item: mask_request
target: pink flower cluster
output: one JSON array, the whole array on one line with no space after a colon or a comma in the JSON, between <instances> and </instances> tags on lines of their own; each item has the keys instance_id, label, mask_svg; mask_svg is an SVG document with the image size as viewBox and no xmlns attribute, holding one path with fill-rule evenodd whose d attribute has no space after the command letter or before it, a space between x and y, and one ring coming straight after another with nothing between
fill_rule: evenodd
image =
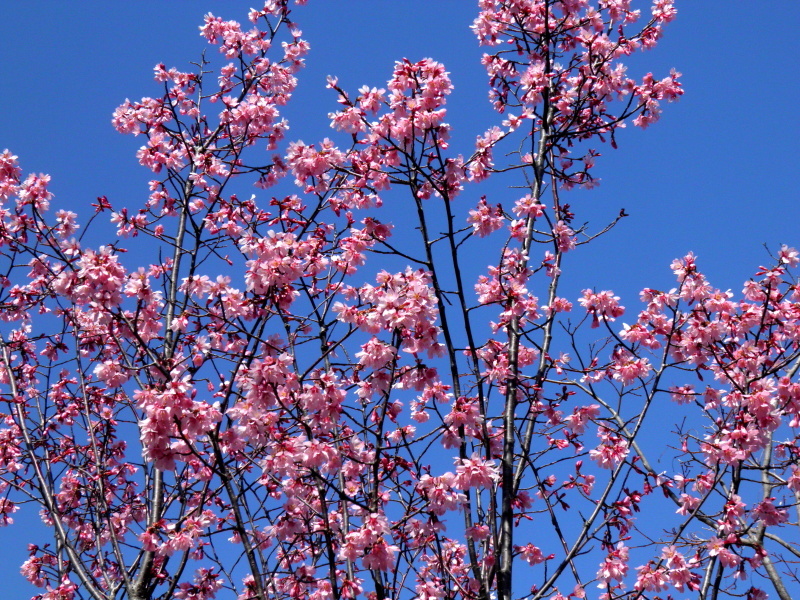
<instances>
[{"instance_id":1,"label":"pink flower cluster","mask_svg":"<svg viewBox=\"0 0 800 600\"><path fill-rule=\"evenodd\" d=\"M625 310L619 303L620 298L609 291L594 292L591 290L587 289L583 291L583 297L578 300L579 304L585 308L592 317L592 328L599 327L601 318L605 322L613 321L618 317L623 315Z\"/></svg>"},{"instance_id":2,"label":"pink flower cluster","mask_svg":"<svg viewBox=\"0 0 800 600\"><path fill-rule=\"evenodd\" d=\"M583 1L549 3L542 0L519 2L515 0L483 0L479 3L481 10L472 27L481 44L497 48L493 54L484 54L483 63L489 76L492 100L498 112L520 109L522 116L511 115L507 122L511 130L519 126L519 119L535 117L538 122L547 123L556 156L561 165L559 175L567 187L574 185L592 185L591 169L598 153L590 148L582 157L572 156L557 140L570 138L589 139L601 134L610 136L613 146L615 130L629 117L634 117L634 124L645 128L660 116L660 101L677 99L683 92L679 80L680 74L674 71L666 78L658 80L648 73L639 84L626 75L626 65L620 61L636 51L652 48L662 34L662 26L675 18L675 10L670 0L656 0L652 7L652 20L637 28L641 11L630 9L630 1L602 1L599 7ZM613 107L614 99L625 99L618 113ZM553 53L558 53L559 61L552 59Z\"/></svg>"},{"instance_id":3,"label":"pink flower cluster","mask_svg":"<svg viewBox=\"0 0 800 600\"><path fill-rule=\"evenodd\" d=\"M392 275L384 270L377 276L378 286L366 285L350 292L366 307L347 306L342 303L335 303L334 308L343 322L354 324L359 328L370 333L378 333L382 331L396 332L400 335L403 350L416 355L425 352L430 356L438 356L443 348L438 341L439 329L435 324L438 319L438 301L430 283L428 274L421 270L413 270L409 268L405 272Z\"/></svg>"},{"instance_id":4,"label":"pink flower cluster","mask_svg":"<svg viewBox=\"0 0 800 600\"><path fill-rule=\"evenodd\" d=\"M345 542L340 551L340 557L349 560L355 560L360 558L366 569L385 571L390 569L394 562L394 556L399 548L386 542L385 536L390 534L389 524L385 516L375 513L364 516L362 526L346 535Z\"/></svg>"},{"instance_id":5,"label":"pink flower cluster","mask_svg":"<svg viewBox=\"0 0 800 600\"><path fill-rule=\"evenodd\" d=\"M191 456L190 443L207 434L222 417L217 406L210 405L206 402L194 400L196 392L187 379L167 383L162 389L149 388L138 390L133 397L146 416L140 424L142 442L146 457L154 462L158 469L171 470L176 469L176 461L187 461Z\"/></svg>"}]
</instances>

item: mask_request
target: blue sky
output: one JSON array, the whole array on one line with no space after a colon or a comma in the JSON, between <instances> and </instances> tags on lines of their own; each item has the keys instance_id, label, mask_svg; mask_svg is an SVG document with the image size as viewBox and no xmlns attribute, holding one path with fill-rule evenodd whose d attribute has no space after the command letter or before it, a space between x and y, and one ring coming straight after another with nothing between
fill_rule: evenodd
<instances>
[{"instance_id":1,"label":"blue sky","mask_svg":"<svg viewBox=\"0 0 800 600\"><path fill-rule=\"evenodd\" d=\"M800 124L792 105L800 90L796 75L800 43L795 35L800 19L794 0L779 0L766 5L718 0L678 2L679 15L655 50L637 57L631 71L664 74L673 66L682 72L686 93L679 103L666 106L662 121L645 132L632 128L622 134L618 152L605 147L597 169L603 185L572 200L581 217L599 225L623 207L632 215L617 232L598 243L582 273L603 273L610 282L586 281L585 285L611 286L628 296L644 286L666 287L670 260L693 249L716 286L736 289L767 256L761 245L798 244L797 144ZM123 99L159 94L151 72L156 62L183 68L205 48L196 30L205 11L244 21L249 2L81 2L79 12L72 3L27 2L5 4L0 11L0 144L20 156L23 170L51 173L57 205L78 209L103 193L119 203L134 206L143 196L149 175L133 157L140 140L117 134L110 126L110 113ZM371 0L313 0L294 14L312 48L293 107L290 137L312 142L331 134L326 115L337 107L332 93L324 88L326 74L336 74L347 88L386 83L394 60L430 56L446 64L456 86L448 113L458 151L469 152L474 137L492 123L477 45L468 27L476 12L469 0L378 2Z\"/></svg>"},{"instance_id":2,"label":"blue sky","mask_svg":"<svg viewBox=\"0 0 800 600\"><path fill-rule=\"evenodd\" d=\"M620 150L604 149L596 171L603 181L599 188L570 197L580 222L590 220L597 229L625 208L631 217L564 267L574 287L612 288L633 309L641 287L668 288L674 284L668 263L692 249L714 285L738 293L744 280L769 259L763 245L775 250L783 243L800 247L800 197L797 193L799 121L794 104L800 93L796 60L800 53L800 14L795 0L777 0L768 3L721 0L677 0L679 15L657 48L633 61L632 72L665 75L672 66L682 73L686 93L679 103L665 106L662 120L645 132L631 127L620 136ZM146 196L150 173L137 164L134 154L141 141L115 132L109 123L113 109L125 99L160 94L151 69L158 62L183 69L206 47L196 31L206 11L243 22L252 0L148 2L6 2L0 9L0 144L19 156L23 171L52 174L53 206L81 212L100 195L106 195L116 204L135 206ZM337 75L343 88L385 85L395 59L430 57L445 63L455 84L448 120L453 126L455 150L469 154L474 138L493 122L479 57L482 52L468 28L477 11L469 0L312 0L294 14L312 49L293 105L286 113L292 123L289 138L314 142L331 134L326 114L338 106L324 82L328 74ZM17 574L29 536L20 527L0 532L4 553L0 573L9 598L28 597L32 591Z\"/></svg>"}]
</instances>

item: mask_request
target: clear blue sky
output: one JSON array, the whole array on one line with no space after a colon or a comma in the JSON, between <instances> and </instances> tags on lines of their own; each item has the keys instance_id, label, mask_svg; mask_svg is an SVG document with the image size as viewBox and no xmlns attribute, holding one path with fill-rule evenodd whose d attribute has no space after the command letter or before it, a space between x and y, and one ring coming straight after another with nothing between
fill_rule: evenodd
<instances>
[{"instance_id":1,"label":"clear blue sky","mask_svg":"<svg viewBox=\"0 0 800 600\"><path fill-rule=\"evenodd\" d=\"M800 12L796 0L775 0L769 3L720 0L676 0L679 18L667 28L660 46L633 62L632 72L666 74L672 66L682 72L686 94L678 104L665 105L663 119L645 132L632 128L622 134L617 152L605 147L596 171L603 181L598 189L570 198L580 221L589 220L597 227L624 207L631 216L568 269L575 287L613 288L631 309L637 306L636 294L643 287L670 288L673 284L669 261L693 249L714 286L739 292L742 282L769 260L762 244L776 250L783 243L800 247L800 195L797 191L799 123L795 105L800 94L797 59L800 54ZM206 11L243 22L252 1L36 2L5 2L0 9L0 145L19 155L23 171L51 173L55 207L81 211L99 195L106 195L116 204L135 206L144 198L150 173L137 164L134 154L141 140L117 134L110 125L111 111L125 99L160 94L151 69L158 62L184 69L206 47L196 31ZM334 94L324 88L326 74L338 75L344 88L385 85L395 59L430 57L445 63L455 84L448 121L453 125L455 150L468 154L475 136L492 123L478 45L468 28L477 10L471 0L312 0L294 14L312 48L292 110L290 138L313 142L329 135L327 113L336 109ZM34 591L17 575L28 537L23 517L18 527L0 532L4 560L0 563L5 598L28 598Z\"/></svg>"}]
</instances>

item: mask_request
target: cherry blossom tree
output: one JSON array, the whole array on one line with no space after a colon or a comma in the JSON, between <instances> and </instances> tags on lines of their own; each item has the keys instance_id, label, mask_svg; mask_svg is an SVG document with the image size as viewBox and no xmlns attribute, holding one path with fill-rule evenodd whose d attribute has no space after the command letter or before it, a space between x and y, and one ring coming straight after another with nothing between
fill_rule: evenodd
<instances>
[{"instance_id":1,"label":"cherry blossom tree","mask_svg":"<svg viewBox=\"0 0 800 600\"><path fill-rule=\"evenodd\" d=\"M800 260L797 250L784 246L736 295L711 286L691 253L671 264L678 283L671 291L644 290L632 317L611 290L586 289L578 299L561 295L563 261L623 220L625 212L596 228L578 224L579 210L563 200L571 188L593 188L600 143L616 147L616 130L629 124L644 128L657 121L663 104L682 95L678 72L634 79L626 71L625 58L653 47L676 12L670 0L635 6L632 0L481 0L474 26L498 119L466 155L451 152L445 105L453 87L445 66L432 59L397 61L386 85L348 90L330 77L332 132L311 144L289 139L282 108L291 98L308 49L288 0L269 0L243 24L208 14L199 32L215 48L188 72L156 65L161 95L123 103L112 116L115 129L143 140L136 157L154 176L142 206L124 207L99 197L85 226L72 211L56 209L47 175L24 175L11 151L0 154L0 317L0 400L0 515L7 526L22 504L36 504L53 538L34 542L21 571L46 600L266 598L473 600L597 598L791 598L798 590L800 478L797 437L800 426L800 291L791 270ZM82 232L108 218L118 233L107 245L88 247ZM491 176L508 186L503 198L481 197L481 182ZM412 231L396 232L391 221L400 213L414 221Z\"/></svg>"}]
</instances>

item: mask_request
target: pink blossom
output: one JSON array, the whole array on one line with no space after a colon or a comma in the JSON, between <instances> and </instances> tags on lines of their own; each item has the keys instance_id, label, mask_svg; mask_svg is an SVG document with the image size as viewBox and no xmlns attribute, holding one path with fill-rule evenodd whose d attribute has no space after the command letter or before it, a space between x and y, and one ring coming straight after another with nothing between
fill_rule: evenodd
<instances>
[{"instance_id":1,"label":"pink blossom","mask_svg":"<svg viewBox=\"0 0 800 600\"><path fill-rule=\"evenodd\" d=\"M452 473L448 472L440 476L434 478L427 474L423 475L417 485L417 489L424 494L428 501L428 509L435 514L440 516L451 510L456 510L466 501L466 497L454 487L456 478Z\"/></svg>"},{"instance_id":2,"label":"pink blossom","mask_svg":"<svg viewBox=\"0 0 800 600\"><path fill-rule=\"evenodd\" d=\"M580 435L584 433L587 424L592 420L598 417L600 413L600 406L595 404L583 407L576 407L571 415L564 418L565 423L575 435Z\"/></svg>"},{"instance_id":3,"label":"pink blossom","mask_svg":"<svg viewBox=\"0 0 800 600\"><path fill-rule=\"evenodd\" d=\"M553 228L553 236L558 248L562 252L567 252L574 249L577 245L577 239L575 236L575 232L563 221L559 220Z\"/></svg>"},{"instance_id":4,"label":"pink blossom","mask_svg":"<svg viewBox=\"0 0 800 600\"><path fill-rule=\"evenodd\" d=\"M6 148L0 155L0 200L5 200L17 194L18 190L17 186L22 172L18 164L18 156L14 155Z\"/></svg>"},{"instance_id":5,"label":"pink blossom","mask_svg":"<svg viewBox=\"0 0 800 600\"><path fill-rule=\"evenodd\" d=\"M178 600L211 600L216 598L216 594L222 587L224 582L222 578L212 570L204 568L200 568L195 573L193 583L184 582L179 585L177 590L173 596Z\"/></svg>"},{"instance_id":6,"label":"pink blossom","mask_svg":"<svg viewBox=\"0 0 800 600\"><path fill-rule=\"evenodd\" d=\"M98 379L106 383L111 388L118 387L129 379L129 375L126 369L121 365L110 360L106 360L96 366L94 372Z\"/></svg>"},{"instance_id":7,"label":"pink blossom","mask_svg":"<svg viewBox=\"0 0 800 600\"><path fill-rule=\"evenodd\" d=\"M527 195L517 200L513 209L513 211L517 216L537 218L542 216L544 213L544 205L539 200L534 198L529 193Z\"/></svg>"},{"instance_id":8,"label":"pink blossom","mask_svg":"<svg viewBox=\"0 0 800 600\"><path fill-rule=\"evenodd\" d=\"M715 536L710 538L707 544L707 548L710 556L714 556L718 557L722 565L728 568L736 568L741 562L741 558L730 550L724 541Z\"/></svg>"},{"instance_id":9,"label":"pink blossom","mask_svg":"<svg viewBox=\"0 0 800 600\"><path fill-rule=\"evenodd\" d=\"M601 468L612 469L621 463L627 456L629 452L628 443L625 439L612 432L604 427L599 427L597 436L601 438L601 444L596 448L588 452L590 456Z\"/></svg>"},{"instance_id":10,"label":"pink blossom","mask_svg":"<svg viewBox=\"0 0 800 600\"><path fill-rule=\"evenodd\" d=\"M493 147L503 136L503 132L498 127L494 127L481 136L476 139L476 152L468 163L468 169L469 179L473 181L481 181L487 178L493 166Z\"/></svg>"},{"instance_id":11,"label":"pink blossom","mask_svg":"<svg viewBox=\"0 0 800 600\"><path fill-rule=\"evenodd\" d=\"M39 212L44 212L48 210L50 201L53 197L52 193L48 191L47 187L50 181L50 176L45 174L39 174L38 176L30 174L22 183L19 187L17 194L20 206L30 205Z\"/></svg>"},{"instance_id":12,"label":"pink blossom","mask_svg":"<svg viewBox=\"0 0 800 600\"><path fill-rule=\"evenodd\" d=\"M702 501L702 498L694 497L684 493L680 497L680 506L675 512L682 515L688 515L693 513L700 505Z\"/></svg>"},{"instance_id":13,"label":"pink blossom","mask_svg":"<svg viewBox=\"0 0 800 600\"><path fill-rule=\"evenodd\" d=\"M640 591L662 591L667 589L669 580L665 569L661 567L657 567L651 564L641 566L637 567L637 579L633 589Z\"/></svg>"},{"instance_id":14,"label":"pink blossom","mask_svg":"<svg viewBox=\"0 0 800 600\"><path fill-rule=\"evenodd\" d=\"M533 565L540 564L549 558L542 553L541 549L530 543L522 547L518 547L517 550L521 556L528 564Z\"/></svg>"},{"instance_id":15,"label":"pink blossom","mask_svg":"<svg viewBox=\"0 0 800 600\"><path fill-rule=\"evenodd\" d=\"M349 107L341 111L333 113L329 113L328 117L331 119L331 127L352 134L360 133L366 130L367 126L364 121L365 115L362 109L355 107Z\"/></svg>"},{"instance_id":16,"label":"pink blossom","mask_svg":"<svg viewBox=\"0 0 800 600\"><path fill-rule=\"evenodd\" d=\"M694 401L697 395L694 391L694 387L690 385L683 386L674 386L669 389L670 394L673 401L680 405L687 404Z\"/></svg>"},{"instance_id":17,"label":"pink blossom","mask_svg":"<svg viewBox=\"0 0 800 600\"><path fill-rule=\"evenodd\" d=\"M474 487L491 489L496 482L499 481L499 473L494 461L481 458L477 453L474 453L470 459L456 459L457 469L456 475L452 485L458 489L467 490Z\"/></svg>"},{"instance_id":18,"label":"pink blossom","mask_svg":"<svg viewBox=\"0 0 800 600\"><path fill-rule=\"evenodd\" d=\"M619 304L620 297L616 296L610 291L603 291L596 293L588 289L584 289L582 297L578 301L587 311L593 317L592 327L599 327L600 318L605 321L613 321L624 313L624 307Z\"/></svg>"},{"instance_id":19,"label":"pink blossom","mask_svg":"<svg viewBox=\"0 0 800 600\"><path fill-rule=\"evenodd\" d=\"M467 221L472 224L474 232L482 238L501 228L503 223L503 214L499 205L493 208L487 204L484 196L476 209L470 210Z\"/></svg>"},{"instance_id":20,"label":"pink blossom","mask_svg":"<svg viewBox=\"0 0 800 600\"><path fill-rule=\"evenodd\" d=\"M638 380L647 376L653 370L647 358L637 358L623 348L619 348L614 352L612 365L609 370L613 378L625 385L630 385Z\"/></svg>"},{"instance_id":21,"label":"pink blossom","mask_svg":"<svg viewBox=\"0 0 800 600\"><path fill-rule=\"evenodd\" d=\"M623 542L619 542L615 548L611 550L601 565L597 573L597 577L600 582L600 587L604 587L613 580L622 581L627 574L629 567L628 563L629 555L628 549Z\"/></svg>"},{"instance_id":22,"label":"pink blossom","mask_svg":"<svg viewBox=\"0 0 800 600\"><path fill-rule=\"evenodd\" d=\"M800 492L800 467L793 465L791 468L791 474L787 481L787 487L794 492Z\"/></svg>"},{"instance_id":23,"label":"pink blossom","mask_svg":"<svg viewBox=\"0 0 800 600\"><path fill-rule=\"evenodd\" d=\"M782 524L788 520L788 511L781 507L775 507L774 502L775 498L768 498L755 505L752 510L754 517L763 522L765 525L770 526Z\"/></svg>"},{"instance_id":24,"label":"pink blossom","mask_svg":"<svg viewBox=\"0 0 800 600\"><path fill-rule=\"evenodd\" d=\"M378 111L385 100L384 96L386 91L383 88L379 89L374 87L362 86L359 90L359 105L362 110L374 113Z\"/></svg>"}]
</instances>

